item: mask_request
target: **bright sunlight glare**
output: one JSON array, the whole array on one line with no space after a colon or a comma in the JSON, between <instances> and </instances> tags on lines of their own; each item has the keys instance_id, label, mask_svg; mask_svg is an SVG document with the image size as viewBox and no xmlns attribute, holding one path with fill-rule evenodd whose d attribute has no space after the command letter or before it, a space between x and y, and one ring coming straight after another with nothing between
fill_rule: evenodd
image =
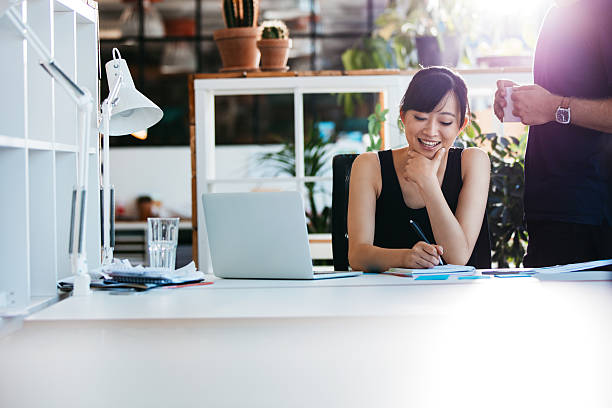
<instances>
[{"instance_id":1,"label":"bright sunlight glare","mask_svg":"<svg viewBox=\"0 0 612 408\"><path fill-rule=\"evenodd\" d=\"M531 12L554 3L554 0L465 0L473 4L475 10L479 10L480 13L492 15L502 15L506 16L531 14Z\"/></svg>"}]
</instances>

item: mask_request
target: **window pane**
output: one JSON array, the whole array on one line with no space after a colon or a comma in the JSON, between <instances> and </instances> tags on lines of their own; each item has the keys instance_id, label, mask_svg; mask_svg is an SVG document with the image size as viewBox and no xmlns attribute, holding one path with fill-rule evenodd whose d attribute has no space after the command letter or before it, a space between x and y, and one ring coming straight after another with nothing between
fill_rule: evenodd
<instances>
[{"instance_id":1,"label":"window pane","mask_svg":"<svg viewBox=\"0 0 612 408\"><path fill-rule=\"evenodd\" d=\"M216 177L221 179L230 178L277 177L290 177L295 175L294 119L293 94L220 96L215 98L215 131L216 153Z\"/></svg>"},{"instance_id":2,"label":"window pane","mask_svg":"<svg viewBox=\"0 0 612 408\"><path fill-rule=\"evenodd\" d=\"M371 93L345 93L341 94L304 94L304 106L305 162L306 176L331 176L331 161L334 154L364 152L369 144L368 131L368 116L373 113L379 98L379 94ZM322 155L327 165L318 164Z\"/></svg>"},{"instance_id":3,"label":"window pane","mask_svg":"<svg viewBox=\"0 0 612 408\"><path fill-rule=\"evenodd\" d=\"M163 110L163 117L159 122L147 130L146 134L138 138L130 136L111 137L111 146L132 146L136 147L157 146L189 146L188 105L188 79L186 73L162 73L161 66L163 52L165 47L165 43L147 43L145 49L145 58L140 65L139 47L118 43L105 42L101 47L101 60L102 66L112 59L112 47L118 47L122 58L126 60L136 87L139 91ZM101 84L101 101L108 97L109 90L104 69Z\"/></svg>"},{"instance_id":4,"label":"window pane","mask_svg":"<svg viewBox=\"0 0 612 408\"><path fill-rule=\"evenodd\" d=\"M311 182L304 183L304 206L308 223L308 233L331 233L331 217L332 195L332 181Z\"/></svg>"}]
</instances>

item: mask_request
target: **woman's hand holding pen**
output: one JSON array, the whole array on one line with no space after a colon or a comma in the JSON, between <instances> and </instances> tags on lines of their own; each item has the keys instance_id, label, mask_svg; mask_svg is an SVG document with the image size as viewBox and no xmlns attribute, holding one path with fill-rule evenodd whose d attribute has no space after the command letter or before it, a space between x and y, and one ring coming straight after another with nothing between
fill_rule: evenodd
<instances>
[{"instance_id":1,"label":"woman's hand holding pen","mask_svg":"<svg viewBox=\"0 0 612 408\"><path fill-rule=\"evenodd\" d=\"M440 264L440 257L443 253L443 248L439 245L428 244L422 241L418 241L412 248L407 250L403 267L410 268L431 268Z\"/></svg>"},{"instance_id":2,"label":"woman's hand holding pen","mask_svg":"<svg viewBox=\"0 0 612 408\"><path fill-rule=\"evenodd\" d=\"M407 151L407 159L403 171L403 177L408 181L414 182L419 188L423 188L425 186L438 184L437 173L445 153L445 149L441 148L436 153L434 157L430 159L415 151Z\"/></svg>"}]
</instances>

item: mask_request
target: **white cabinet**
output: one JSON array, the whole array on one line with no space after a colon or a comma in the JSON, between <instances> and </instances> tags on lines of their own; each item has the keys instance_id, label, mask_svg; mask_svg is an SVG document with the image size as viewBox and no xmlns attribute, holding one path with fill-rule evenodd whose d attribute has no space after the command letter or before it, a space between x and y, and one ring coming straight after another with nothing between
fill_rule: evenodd
<instances>
[{"instance_id":1,"label":"white cabinet","mask_svg":"<svg viewBox=\"0 0 612 408\"><path fill-rule=\"evenodd\" d=\"M77 106L64 90L39 65L39 56L11 23L6 15L0 18L0 87L3 91L0 100L0 317L7 312L24 310L57 297L56 281L71 274L70 260L68 252L72 190L77 181L78 143L78 127ZM15 8L39 38L65 73L81 87L88 89L95 101L90 123L87 234L87 258L90 269L100 264L100 246L97 109L99 98L98 12L96 3L77 0L27 0Z\"/></svg>"}]
</instances>

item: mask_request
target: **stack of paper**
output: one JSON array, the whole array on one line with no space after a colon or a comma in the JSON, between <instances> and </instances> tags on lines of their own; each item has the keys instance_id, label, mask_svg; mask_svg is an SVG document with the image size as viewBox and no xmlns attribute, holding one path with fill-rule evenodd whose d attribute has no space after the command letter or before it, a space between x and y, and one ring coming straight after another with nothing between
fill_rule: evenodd
<instances>
[{"instance_id":1,"label":"stack of paper","mask_svg":"<svg viewBox=\"0 0 612 408\"><path fill-rule=\"evenodd\" d=\"M555 273L565 273L572 272L583 271L596 268L600 268L604 266L612 265L612 259L605 260L600 260L587 262L577 263L547 267L545 267L534 269L538 273L548 274Z\"/></svg>"},{"instance_id":2,"label":"stack of paper","mask_svg":"<svg viewBox=\"0 0 612 408\"><path fill-rule=\"evenodd\" d=\"M536 268L534 277L543 280L581 281L590 280L612 280L612 266L606 271L602 270L593 271L594 268L601 268L612 264L612 259L608 259L606 260L601 260L548 267Z\"/></svg>"},{"instance_id":3,"label":"stack of paper","mask_svg":"<svg viewBox=\"0 0 612 408\"><path fill-rule=\"evenodd\" d=\"M164 268L158 268L144 267L140 265L136 266L132 266L128 263L123 262L119 263L114 263L105 268L103 274L109 279L119 282L154 283L160 284L181 283L202 280L204 279L204 274L196 270L194 261L185 266L175 270L171 270Z\"/></svg>"}]
</instances>

